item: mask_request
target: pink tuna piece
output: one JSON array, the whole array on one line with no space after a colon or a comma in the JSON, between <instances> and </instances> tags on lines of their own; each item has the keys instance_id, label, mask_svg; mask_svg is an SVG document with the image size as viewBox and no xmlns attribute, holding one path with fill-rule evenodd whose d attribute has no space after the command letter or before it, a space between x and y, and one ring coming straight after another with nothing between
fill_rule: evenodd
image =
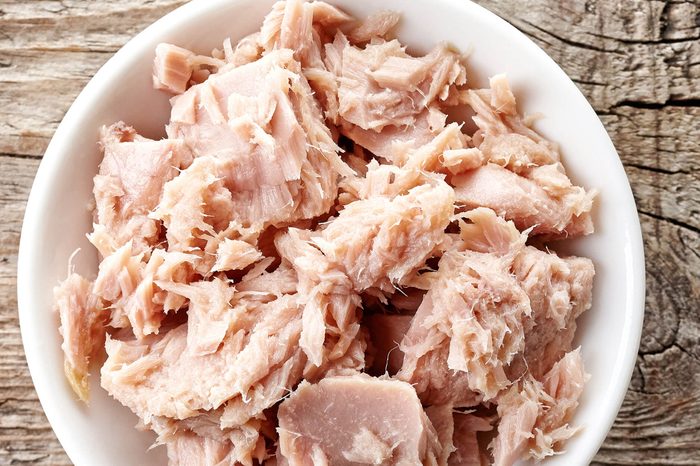
<instances>
[{"instance_id":1,"label":"pink tuna piece","mask_svg":"<svg viewBox=\"0 0 700 466\"><path fill-rule=\"evenodd\" d=\"M307 2L300 0L285 0L274 4L272 10L264 19L260 34L260 41L266 52L276 49L289 49L295 51L295 57L301 64L303 68L320 69L324 68L321 61L322 35L333 34L338 26L352 21L351 17L337 8L327 3L319 1Z\"/></svg>"},{"instance_id":2,"label":"pink tuna piece","mask_svg":"<svg viewBox=\"0 0 700 466\"><path fill-rule=\"evenodd\" d=\"M326 55L325 62L327 69L335 73L339 82L338 91L339 114L346 121L363 129L379 131L386 126L402 127L414 124L418 115L434 102L446 102L457 87L466 82L465 71L457 55L449 50L444 44L437 47L429 54L420 58L414 58L407 54L404 47L396 40L366 44L364 50L352 45L339 33L332 44L327 44L325 48ZM402 69L400 73L395 72L397 68Z\"/></svg>"},{"instance_id":3,"label":"pink tuna piece","mask_svg":"<svg viewBox=\"0 0 700 466\"><path fill-rule=\"evenodd\" d=\"M290 228L287 233L278 237L275 242L280 255L290 263L297 272L299 301L304 305L302 322L303 328L299 344L309 359L309 363L317 368L308 367L305 371L305 376L310 377L312 373L326 370L333 361L343 356L360 329L357 310L361 300L354 290L351 282L342 269L327 258L310 242L311 234L307 231ZM361 362L360 370L364 367L364 356Z\"/></svg>"},{"instance_id":4,"label":"pink tuna piece","mask_svg":"<svg viewBox=\"0 0 700 466\"><path fill-rule=\"evenodd\" d=\"M264 270L271 265L273 258L266 258L260 262L248 272L236 286L240 296L250 297L255 296L265 297L265 299L278 298L285 294L292 294L296 292L298 279L295 270L286 264L280 265L277 269L267 274Z\"/></svg>"},{"instance_id":5,"label":"pink tuna piece","mask_svg":"<svg viewBox=\"0 0 700 466\"><path fill-rule=\"evenodd\" d=\"M236 240L225 238L218 246L216 254L216 262L211 270L214 271L237 270L242 270L263 258L262 254L258 249L247 242L240 240Z\"/></svg>"},{"instance_id":6,"label":"pink tuna piece","mask_svg":"<svg viewBox=\"0 0 700 466\"><path fill-rule=\"evenodd\" d=\"M489 85L491 89L491 94L490 105L496 112L509 115L516 115L517 113L516 100L511 90L505 74L498 74L489 79Z\"/></svg>"},{"instance_id":7,"label":"pink tuna piece","mask_svg":"<svg viewBox=\"0 0 700 466\"><path fill-rule=\"evenodd\" d=\"M413 271L422 266L426 259L430 257L444 236L444 230L449 223L453 208L453 190L438 177L427 178L427 183L411 188L407 193L391 198L378 196L353 202L346 206L313 241L331 261L341 265L358 291L377 286L386 286L387 282L398 284Z\"/></svg>"},{"instance_id":8,"label":"pink tuna piece","mask_svg":"<svg viewBox=\"0 0 700 466\"><path fill-rule=\"evenodd\" d=\"M205 355L215 353L224 339L233 321L233 308L231 304L234 294L234 288L225 281L215 277L212 281L203 281L187 284L180 284L156 281L156 284L163 290L181 295L189 300L187 328L187 351L197 355Z\"/></svg>"},{"instance_id":9,"label":"pink tuna piece","mask_svg":"<svg viewBox=\"0 0 700 466\"><path fill-rule=\"evenodd\" d=\"M422 111L416 115L414 124L406 126L386 126L379 131L366 129L347 123L341 127L341 131L352 140L377 156L390 161L402 158L409 151L419 149L436 137L445 125L446 116L434 106L430 106L427 110Z\"/></svg>"},{"instance_id":10,"label":"pink tuna piece","mask_svg":"<svg viewBox=\"0 0 700 466\"><path fill-rule=\"evenodd\" d=\"M441 455L437 459L437 465L442 466L486 466L489 462L485 455L480 449L477 437L478 432L491 431L493 428L489 419L473 415L471 411L463 412L454 409L451 403L445 404L435 404L426 408L426 412L437 433L442 449Z\"/></svg>"},{"instance_id":11,"label":"pink tuna piece","mask_svg":"<svg viewBox=\"0 0 700 466\"><path fill-rule=\"evenodd\" d=\"M506 230L502 235L491 234L487 238L497 240L488 250L447 250L438 264L437 278L426 295L401 346L405 354L403 367L399 375L401 379L420 384L419 393L430 386L430 375L419 369L427 363L437 361L429 355L439 348L447 349L447 368L466 373L469 389L483 395L485 400L491 399L510 383L505 371L512 359L524 349L524 334L523 321L530 313L529 299L511 273L513 258L524 245L524 241L512 224L507 224L491 211L480 209L470 213L469 218L483 230ZM419 380L421 374L429 376L428 380Z\"/></svg>"},{"instance_id":12,"label":"pink tuna piece","mask_svg":"<svg viewBox=\"0 0 700 466\"><path fill-rule=\"evenodd\" d=\"M436 457L442 452L435 432L411 386L403 382L391 380L381 380L363 375L346 377L334 377L326 378L314 385L302 383L292 395L280 405L279 414L280 452L291 466L319 465L318 459L328 464L341 466L364 464L387 465L414 464L436 464Z\"/></svg>"},{"instance_id":13,"label":"pink tuna piece","mask_svg":"<svg viewBox=\"0 0 700 466\"><path fill-rule=\"evenodd\" d=\"M575 198L558 198L553 196L533 181L519 176L511 171L494 164L488 164L475 170L467 172L452 179L458 204L468 209L481 206L489 207L505 218L513 220L520 230L532 228L532 234L538 234L574 236L592 233L592 223L589 213L591 206L591 198L586 195Z\"/></svg>"},{"instance_id":14,"label":"pink tuna piece","mask_svg":"<svg viewBox=\"0 0 700 466\"><path fill-rule=\"evenodd\" d=\"M94 292L109 305L111 312L110 326L117 328L130 327L137 338L142 338L146 335L157 333L163 319L168 311L177 310L184 305L184 299L154 286L154 282L159 280L166 283L185 282L192 278L194 264L200 259L194 255L177 252L167 252L162 249L154 249L146 261L144 253L136 254L130 241L100 262L98 275L95 281Z\"/></svg>"},{"instance_id":15,"label":"pink tuna piece","mask_svg":"<svg viewBox=\"0 0 700 466\"><path fill-rule=\"evenodd\" d=\"M192 87L174 101L168 133L182 138L196 156L217 157L224 165L218 173L225 187L231 192L233 203L232 208L234 219L242 223L284 224L321 215L329 210L336 196L337 177L353 173L338 157L338 150L322 120L321 110L312 99L308 99L311 90L303 76L299 74L290 49L272 51L258 61L215 74L203 83Z\"/></svg>"},{"instance_id":16,"label":"pink tuna piece","mask_svg":"<svg viewBox=\"0 0 700 466\"><path fill-rule=\"evenodd\" d=\"M528 296L532 313L523 320L526 339L523 353L514 359L507 371L510 380L517 379L527 371L537 378L542 377L566 352L570 351L576 327L576 319L591 306L593 279L596 271L590 259L578 257L560 257L555 253L543 251L531 246L526 246L518 250L513 260L511 270L519 285ZM510 244L518 240L519 234L513 227L508 228L502 220L494 221L493 212L481 208L469 213L471 224L461 223L460 228L460 247L483 252L496 251L502 254L507 252Z\"/></svg>"},{"instance_id":17,"label":"pink tuna piece","mask_svg":"<svg viewBox=\"0 0 700 466\"><path fill-rule=\"evenodd\" d=\"M527 369L536 378L540 378L566 353L572 349L573 338L576 330L576 319L585 311L591 307L593 280L595 272L593 264L588 258L566 257L561 258L554 254L549 254L532 247L526 247L515 260L513 271L521 285L530 298L532 314L526 323L526 341L524 355ZM514 377L524 373L523 361L517 361L511 369Z\"/></svg>"},{"instance_id":18,"label":"pink tuna piece","mask_svg":"<svg viewBox=\"0 0 700 466\"><path fill-rule=\"evenodd\" d=\"M243 428L222 432L215 437L203 436L185 429L179 430L166 442L169 466L207 466L211 465L224 466L251 466L262 463L267 457L264 437L259 433L259 425L250 425Z\"/></svg>"},{"instance_id":19,"label":"pink tuna piece","mask_svg":"<svg viewBox=\"0 0 700 466\"><path fill-rule=\"evenodd\" d=\"M447 466L448 460L452 455L455 450L453 439L454 433L453 406L448 403L443 405L433 405L425 409L425 412L436 431L439 443L442 447L440 454L436 459L437 466Z\"/></svg>"},{"instance_id":20,"label":"pink tuna piece","mask_svg":"<svg viewBox=\"0 0 700 466\"><path fill-rule=\"evenodd\" d=\"M546 139L526 124L525 120L517 114L517 108L505 76L499 75L490 79L491 89L470 90L462 96L466 102L475 112L473 119L479 129L474 135L474 140L479 144L488 139L512 135L522 136L530 141L523 148L530 149L523 152L513 151L511 156L524 161L530 158L529 162L534 165L557 162L561 159L557 145ZM520 165L525 168L526 163Z\"/></svg>"},{"instance_id":21,"label":"pink tuna piece","mask_svg":"<svg viewBox=\"0 0 700 466\"><path fill-rule=\"evenodd\" d=\"M155 54L153 74L153 82L154 88L168 91L174 94L180 94L184 92L191 77L194 70L193 64L191 58L195 55L190 51L171 44L161 43L156 47Z\"/></svg>"},{"instance_id":22,"label":"pink tuna piece","mask_svg":"<svg viewBox=\"0 0 700 466\"><path fill-rule=\"evenodd\" d=\"M491 90L470 91L466 92L466 100L476 114L473 118L479 129L474 136L474 142L488 161L506 168L523 177L521 179L495 171L492 167L486 171L477 169L478 175L467 174L464 179L455 180L455 186L461 185L464 203L472 206L481 205L490 207L516 221L520 229L536 226L532 234L547 234L551 236L574 236L590 234L593 230L590 214L595 191L588 192L581 187L573 185L566 175L557 146L543 137L527 125L517 113L515 101L505 76L499 75L490 79ZM506 197L502 194L507 186L515 186ZM491 189L483 182L486 177L492 178ZM524 212L533 202L527 202L530 197L534 198L534 204L529 212ZM507 197L511 200L509 204L503 200Z\"/></svg>"},{"instance_id":23,"label":"pink tuna piece","mask_svg":"<svg viewBox=\"0 0 700 466\"><path fill-rule=\"evenodd\" d=\"M105 317L98 298L92 291L92 283L75 273L71 273L59 286L55 287L53 293L61 324L59 330L63 339L61 347L64 353L64 369L65 375L73 390L83 402L87 402L89 397L88 376L90 360L101 347L105 337L104 321Z\"/></svg>"},{"instance_id":24,"label":"pink tuna piece","mask_svg":"<svg viewBox=\"0 0 700 466\"><path fill-rule=\"evenodd\" d=\"M202 355L186 350L188 341L187 325L180 326L152 342L131 342L108 339L106 346L108 358L102 369L102 386L114 397L133 411L147 423L154 415L182 419L196 415L198 410L215 409L236 396L244 396L276 367L294 356L298 349L301 321L300 310L293 297L285 296L267 303L240 302L231 319L231 328L216 352Z\"/></svg>"},{"instance_id":25,"label":"pink tuna piece","mask_svg":"<svg viewBox=\"0 0 700 466\"><path fill-rule=\"evenodd\" d=\"M509 466L521 458L530 458L541 459L561 451L561 443L575 434L577 430L568 425L576 407L585 382L588 378L583 369L583 363L579 349L566 354L540 381L528 376L498 398L498 412L501 419L498 429L498 435L492 443L495 466Z\"/></svg>"},{"instance_id":26,"label":"pink tuna piece","mask_svg":"<svg viewBox=\"0 0 700 466\"><path fill-rule=\"evenodd\" d=\"M274 370L251 390L246 397L236 397L227 403L220 418L220 428L236 427L244 425L252 419L266 419L263 411L275 405L289 395L293 386L301 379L305 361L302 353L297 353L278 368Z\"/></svg>"},{"instance_id":27,"label":"pink tuna piece","mask_svg":"<svg viewBox=\"0 0 700 466\"><path fill-rule=\"evenodd\" d=\"M104 257L114 250L131 239L138 250L144 250L158 241L159 227L148 215L157 205L162 194L164 184L178 174L178 169L189 164L192 156L181 140L165 140L155 141L138 136L134 129L120 122L102 129L101 141L104 157L100 165L99 172L94 181L94 192L96 202L95 223L104 228L103 234L108 236L110 240L94 241ZM99 244L111 246L99 247Z\"/></svg>"},{"instance_id":28,"label":"pink tuna piece","mask_svg":"<svg viewBox=\"0 0 700 466\"><path fill-rule=\"evenodd\" d=\"M167 443L168 462L169 466L199 466L221 464L225 459L230 449L230 444L213 439L202 437L192 433L182 433L174 437L172 441Z\"/></svg>"},{"instance_id":29,"label":"pink tuna piece","mask_svg":"<svg viewBox=\"0 0 700 466\"><path fill-rule=\"evenodd\" d=\"M395 11L387 10L380 10L361 20L358 25L349 32L348 37L353 43L358 44L368 42L374 38L386 38L392 30L396 27L400 20L401 14Z\"/></svg>"},{"instance_id":30,"label":"pink tuna piece","mask_svg":"<svg viewBox=\"0 0 700 466\"><path fill-rule=\"evenodd\" d=\"M219 177L225 169L225 163L212 157L199 157L177 177L165 184L163 196L161 201L150 217L162 221L165 226L169 250L175 251L188 252L203 248L205 243L202 239L207 233L211 235L226 228L232 220L232 213L234 205L231 194Z\"/></svg>"}]
</instances>

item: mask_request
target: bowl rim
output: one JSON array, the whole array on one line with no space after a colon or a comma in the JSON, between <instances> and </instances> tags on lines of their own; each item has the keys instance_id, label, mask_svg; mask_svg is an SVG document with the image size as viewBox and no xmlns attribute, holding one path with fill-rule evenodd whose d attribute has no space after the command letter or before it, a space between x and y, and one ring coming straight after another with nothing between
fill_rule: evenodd
<instances>
[{"instance_id":1,"label":"bowl rim","mask_svg":"<svg viewBox=\"0 0 700 466\"><path fill-rule=\"evenodd\" d=\"M19 321L24 352L34 387L49 422L69 458L75 463L78 456L70 441L70 427L61 421L60 409L49 394L50 385L40 370L41 353L31 340L29 326L37 309L33 295L32 277L37 261L32 246L40 239L37 233L41 208L51 194L46 187L65 156L61 151L73 131L79 131L74 120L105 92L110 76L122 74L135 58L148 51L143 44L182 23L225 5L229 7L248 0L192 0L161 17L132 38L111 57L94 75L72 103L55 132L40 162L25 209L17 261L17 297ZM614 373L618 374L611 390L616 396L600 401L607 404L604 417L585 458L581 458L581 464L588 464L599 450L619 412L634 370L641 337L645 305L645 264L641 228L638 216L635 222L628 226L629 252L626 256L625 268L627 281L624 285L627 307L624 311L625 320L620 347L627 348L617 354ZM461 15L487 23L495 30L494 34L512 37L547 63L558 80L567 80L593 114L613 153L617 155L617 162L625 178L623 166L608 134L595 111L582 93L555 61L528 37L507 21L491 11L469 0L434 0L434 8L449 8ZM622 202L637 210L628 179ZM324 0L332 4L334 0Z\"/></svg>"}]
</instances>

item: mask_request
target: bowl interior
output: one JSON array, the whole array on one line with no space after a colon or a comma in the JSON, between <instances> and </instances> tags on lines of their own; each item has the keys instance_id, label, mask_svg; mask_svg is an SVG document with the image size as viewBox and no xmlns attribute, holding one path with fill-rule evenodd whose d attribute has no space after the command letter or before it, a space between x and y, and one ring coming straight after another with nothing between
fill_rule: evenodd
<instances>
[{"instance_id":1,"label":"bowl interior","mask_svg":"<svg viewBox=\"0 0 700 466\"><path fill-rule=\"evenodd\" d=\"M165 448L148 449L155 436L134 430L137 418L99 388L99 374L92 375L90 408L78 403L63 378L58 323L52 309L52 287L66 276L68 258L77 247L82 249L73 262L77 272L93 277L97 269L97 257L84 235L92 229L89 207L93 179L100 157L96 141L99 127L122 119L148 137L162 137L169 114L168 96L152 89L150 76L154 47L163 40L207 54L229 36L235 40L258 29L273 0L195 0L156 22L119 51L91 81L69 111L48 148L37 175L28 204L21 240L18 276L18 296L23 340L29 365L39 397L54 430L73 462L78 465L132 465L165 464ZM592 374L574 422L585 429L567 444L567 454L546 460L548 465L588 464L602 442L615 417L630 378L639 341L643 311L644 285L643 258L640 230L632 194L618 156L597 116L576 87L547 55L509 24L482 8L464 0L439 0L415 2L383 0L381 5L351 0L330 0L360 18L383 7L404 12L398 36L415 51L426 51L442 40L470 53L468 63L471 85L485 86L490 75L506 72L524 113L543 112L546 117L535 124L538 130L561 145L565 166L575 182L600 191L595 212L596 233L589 237L560 244L555 249L592 258L597 268L593 308L580 319L577 343L581 345L587 371Z\"/></svg>"}]
</instances>

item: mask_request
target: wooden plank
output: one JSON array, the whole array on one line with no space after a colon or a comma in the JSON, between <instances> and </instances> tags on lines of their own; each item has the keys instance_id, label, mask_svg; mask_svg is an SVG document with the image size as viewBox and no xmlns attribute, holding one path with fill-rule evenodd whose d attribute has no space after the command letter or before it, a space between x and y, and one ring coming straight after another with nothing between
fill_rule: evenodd
<instances>
[{"instance_id":1,"label":"wooden plank","mask_svg":"<svg viewBox=\"0 0 700 466\"><path fill-rule=\"evenodd\" d=\"M31 155L38 156L43 154L51 136L75 97L101 65L128 40L149 24L184 2L180 0L167 0L114 2L98 1L52 1L18 2L11 0L0 2L0 122L0 153Z\"/></svg>"},{"instance_id":2,"label":"wooden plank","mask_svg":"<svg viewBox=\"0 0 700 466\"><path fill-rule=\"evenodd\" d=\"M16 284L17 251L24 208L39 161L31 158L23 158L0 155L0 216L3 220L0 224L0 464L70 464L45 417L33 387L32 381L27 369L22 346L17 313Z\"/></svg>"},{"instance_id":3,"label":"wooden plank","mask_svg":"<svg viewBox=\"0 0 700 466\"><path fill-rule=\"evenodd\" d=\"M662 105L684 102L695 104L700 92L700 28L697 21L700 10L699 2L630 0L622 2L614 1L544 0L528 2L484 0L480 3L505 18L535 41L576 81L597 110L607 110L616 106L630 104Z\"/></svg>"}]
</instances>

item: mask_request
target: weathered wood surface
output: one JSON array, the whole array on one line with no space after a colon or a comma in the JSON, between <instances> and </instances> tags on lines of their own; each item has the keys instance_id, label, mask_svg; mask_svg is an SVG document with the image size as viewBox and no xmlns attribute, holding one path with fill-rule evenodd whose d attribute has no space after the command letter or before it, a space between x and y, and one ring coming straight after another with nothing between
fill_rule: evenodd
<instances>
[{"instance_id":1,"label":"weathered wood surface","mask_svg":"<svg viewBox=\"0 0 700 466\"><path fill-rule=\"evenodd\" d=\"M603 120L623 160L635 194L645 235L648 288L644 334L633 379L617 421L595 461L599 464L638 465L665 464L700 465L700 1L599 0L479 0L482 4L510 21L544 48L578 84ZM16 307L15 281L17 253L23 210L39 160L64 112L95 71L128 39L152 21L184 2L177 0L30 0L0 0L0 235L0 464L70 464L45 418L34 391L22 351Z\"/></svg>"}]
</instances>

